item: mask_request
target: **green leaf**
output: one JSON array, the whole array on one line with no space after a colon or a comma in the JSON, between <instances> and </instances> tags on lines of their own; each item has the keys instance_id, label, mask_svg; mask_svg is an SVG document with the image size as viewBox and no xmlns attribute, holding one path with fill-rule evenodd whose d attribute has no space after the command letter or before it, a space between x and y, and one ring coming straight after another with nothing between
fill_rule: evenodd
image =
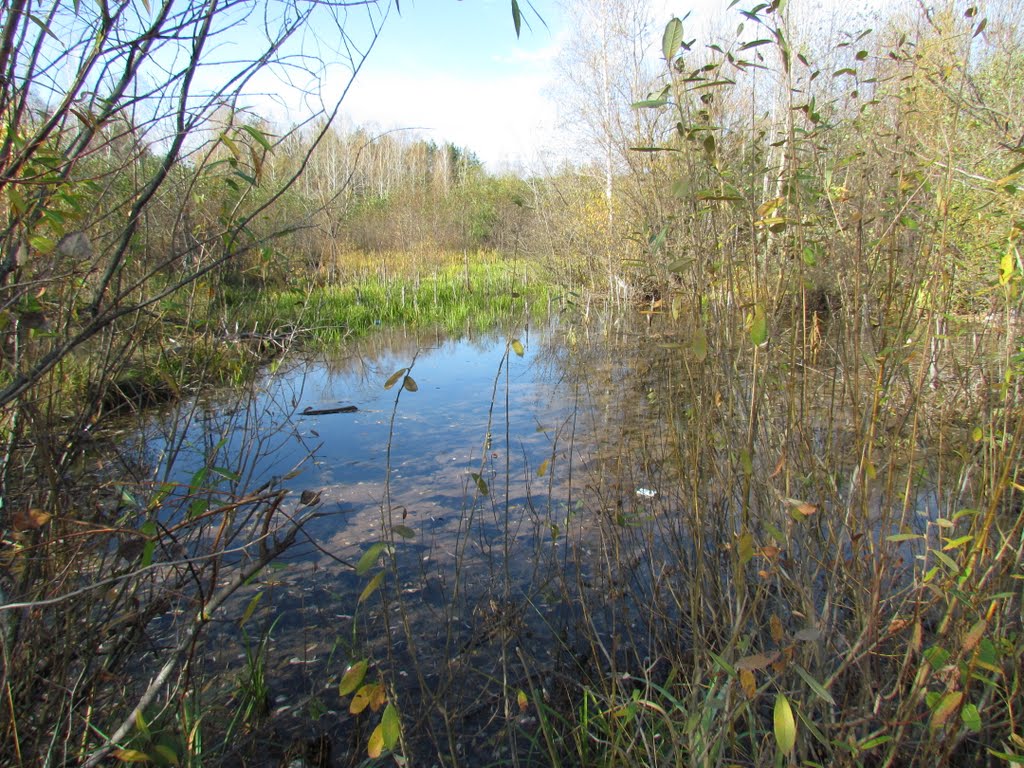
<instances>
[{"instance_id":1,"label":"green leaf","mask_svg":"<svg viewBox=\"0 0 1024 768\"><path fill-rule=\"evenodd\" d=\"M172 747L166 744L158 744L153 748L155 753L161 758L164 764L174 766L180 766L180 759L177 753Z\"/></svg>"},{"instance_id":2,"label":"green leaf","mask_svg":"<svg viewBox=\"0 0 1024 768\"><path fill-rule=\"evenodd\" d=\"M377 562L379 555L385 546L384 542L377 542L370 547L360 558L356 566L356 574L361 576L366 574Z\"/></svg>"},{"instance_id":3,"label":"green leaf","mask_svg":"<svg viewBox=\"0 0 1024 768\"><path fill-rule=\"evenodd\" d=\"M779 692L776 697L774 708L774 734L780 750L784 755L789 756L795 747L796 739L796 724L792 709L785 695Z\"/></svg>"},{"instance_id":4,"label":"green leaf","mask_svg":"<svg viewBox=\"0 0 1024 768\"><path fill-rule=\"evenodd\" d=\"M511 0L511 4L514 26L517 38L520 36L522 20L521 10L519 5L518 0Z\"/></svg>"},{"instance_id":5,"label":"green leaf","mask_svg":"<svg viewBox=\"0 0 1024 768\"><path fill-rule=\"evenodd\" d=\"M708 352L708 342L706 333L701 326L695 332L691 343L691 347L694 357L697 362L705 362Z\"/></svg>"},{"instance_id":6,"label":"green leaf","mask_svg":"<svg viewBox=\"0 0 1024 768\"><path fill-rule=\"evenodd\" d=\"M141 734L147 738L151 737L151 733L142 711L136 711L134 719L136 728Z\"/></svg>"},{"instance_id":7,"label":"green leaf","mask_svg":"<svg viewBox=\"0 0 1024 768\"><path fill-rule=\"evenodd\" d=\"M406 375L403 381L403 388L410 392L418 392L418 386L414 379L410 376Z\"/></svg>"},{"instance_id":8,"label":"green leaf","mask_svg":"<svg viewBox=\"0 0 1024 768\"><path fill-rule=\"evenodd\" d=\"M959 574L961 569L954 560L944 553L938 550L932 550L931 554L946 566L952 574Z\"/></svg>"},{"instance_id":9,"label":"green leaf","mask_svg":"<svg viewBox=\"0 0 1024 768\"><path fill-rule=\"evenodd\" d=\"M652 108L660 108L670 103L666 97L659 98L647 99L634 102L630 105L633 109ZM669 148L657 147L647 147L639 146L629 148L634 151L649 152L669 151Z\"/></svg>"},{"instance_id":10,"label":"green leaf","mask_svg":"<svg viewBox=\"0 0 1024 768\"><path fill-rule=\"evenodd\" d=\"M902 534L895 534L886 536L886 541L894 543L918 539L923 539L924 535L920 534L904 533Z\"/></svg>"},{"instance_id":11,"label":"green leaf","mask_svg":"<svg viewBox=\"0 0 1024 768\"><path fill-rule=\"evenodd\" d=\"M156 545L156 540L157 528L155 522L149 521L140 527L140 532L148 538L143 547L140 563L142 567L147 567L152 564Z\"/></svg>"},{"instance_id":12,"label":"green leaf","mask_svg":"<svg viewBox=\"0 0 1024 768\"><path fill-rule=\"evenodd\" d=\"M191 520L196 518L208 511L210 505L209 500L203 499L196 499L191 502L189 506L188 519Z\"/></svg>"},{"instance_id":13,"label":"green leaf","mask_svg":"<svg viewBox=\"0 0 1024 768\"><path fill-rule=\"evenodd\" d=\"M765 521L764 524L765 528L772 537L780 546L785 547L788 542L786 537L780 529L769 522Z\"/></svg>"},{"instance_id":14,"label":"green leaf","mask_svg":"<svg viewBox=\"0 0 1024 768\"><path fill-rule=\"evenodd\" d=\"M52 252L56 246L53 240L47 237L39 235L29 237L29 244L36 250L43 254L48 254Z\"/></svg>"},{"instance_id":15,"label":"green leaf","mask_svg":"<svg viewBox=\"0 0 1024 768\"><path fill-rule=\"evenodd\" d=\"M12 205L18 215L24 215L27 207L23 196L12 186L8 185L6 190Z\"/></svg>"},{"instance_id":16,"label":"green leaf","mask_svg":"<svg viewBox=\"0 0 1024 768\"><path fill-rule=\"evenodd\" d=\"M415 532L409 527L403 524L393 525L392 528L393 533L407 540L415 538Z\"/></svg>"},{"instance_id":17,"label":"green leaf","mask_svg":"<svg viewBox=\"0 0 1024 768\"><path fill-rule=\"evenodd\" d=\"M750 335L751 341L755 346L759 346L765 343L768 337L767 320L763 307L756 305L749 319L750 327Z\"/></svg>"},{"instance_id":18,"label":"green leaf","mask_svg":"<svg viewBox=\"0 0 1024 768\"><path fill-rule=\"evenodd\" d=\"M257 592L249 602L239 622L240 627L244 626L254 613L263 595L263 592Z\"/></svg>"},{"instance_id":19,"label":"green leaf","mask_svg":"<svg viewBox=\"0 0 1024 768\"><path fill-rule=\"evenodd\" d=\"M749 476L753 474L753 465L751 453L748 449L744 448L740 450L739 458L741 466L745 475Z\"/></svg>"},{"instance_id":20,"label":"green leaf","mask_svg":"<svg viewBox=\"0 0 1024 768\"><path fill-rule=\"evenodd\" d=\"M241 154L237 144L234 140L225 133L222 133L219 137L220 142L224 144L229 150L236 161L241 158Z\"/></svg>"},{"instance_id":21,"label":"green leaf","mask_svg":"<svg viewBox=\"0 0 1024 768\"><path fill-rule=\"evenodd\" d=\"M409 368L402 368L392 374L387 380L384 385L384 390L390 390L398 381L401 377L405 375Z\"/></svg>"},{"instance_id":22,"label":"green leaf","mask_svg":"<svg viewBox=\"0 0 1024 768\"><path fill-rule=\"evenodd\" d=\"M514 353L519 357L523 357L525 352L524 345L517 339L515 339L510 342L510 346Z\"/></svg>"},{"instance_id":23,"label":"green leaf","mask_svg":"<svg viewBox=\"0 0 1024 768\"><path fill-rule=\"evenodd\" d=\"M52 38L56 41L60 42L60 40L43 21L33 14L29 13L28 18L41 29L44 33Z\"/></svg>"},{"instance_id":24,"label":"green leaf","mask_svg":"<svg viewBox=\"0 0 1024 768\"><path fill-rule=\"evenodd\" d=\"M754 536L749 532L745 532L739 537L738 546L738 553L741 566L745 565L752 560L754 552Z\"/></svg>"},{"instance_id":25,"label":"green leaf","mask_svg":"<svg viewBox=\"0 0 1024 768\"><path fill-rule=\"evenodd\" d=\"M807 671L798 664L793 664L794 667L800 676L814 692L817 696L830 705L835 706L836 702L828 691Z\"/></svg>"},{"instance_id":26,"label":"green leaf","mask_svg":"<svg viewBox=\"0 0 1024 768\"><path fill-rule=\"evenodd\" d=\"M540 465L537 470L538 477L544 477L549 469L550 463L550 459L545 459Z\"/></svg>"},{"instance_id":27,"label":"green leaf","mask_svg":"<svg viewBox=\"0 0 1024 768\"><path fill-rule=\"evenodd\" d=\"M683 37L683 25L681 20L674 16L668 23L665 28L662 41L664 58L671 63L675 57L682 43Z\"/></svg>"},{"instance_id":28,"label":"green leaf","mask_svg":"<svg viewBox=\"0 0 1024 768\"><path fill-rule=\"evenodd\" d=\"M933 645L924 651L924 657L930 666L935 670L941 669L946 663L950 657L950 653L939 645Z\"/></svg>"},{"instance_id":29,"label":"green leaf","mask_svg":"<svg viewBox=\"0 0 1024 768\"><path fill-rule=\"evenodd\" d=\"M359 687L365 677L368 667L368 659L363 659L349 666L343 676L339 686L339 696L343 697L349 695Z\"/></svg>"},{"instance_id":30,"label":"green leaf","mask_svg":"<svg viewBox=\"0 0 1024 768\"><path fill-rule=\"evenodd\" d=\"M1024 756L1001 752L989 748L988 750L989 754L1004 760L1011 764L1024 765Z\"/></svg>"},{"instance_id":31,"label":"green leaf","mask_svg":"<svg viewBox=\"0 0 1024 768\"><path fill-rule=\"evenodd\" d=\"M982 725L980 714L975 703L966 703L961 711L961 719L967 729L975 733L980 732Z\"/></svg>"},{"instance_id":32,"label":"green leaf","mask_svg":"<svg viewBox=\"0 0 1024 768\"><path fill-rule=\"evenodd\" d=\"M220 467L211 467L211 471L230 481L239 481L241 478L241 474L235 471Z\"/></svg>"},{"instance_id":33,"label":"green leaf","mask_svg":"<svg viewBox=\"0 0 1024 768\"><path fill-rule=\"evenodd\" d=\"M401 728L400 719L397 710L390 702L385 709L382 716L381 725L384 745L388 750L392 750L397 744L401 734Z\"/></svg>"},{"instance_id":34,"label":"green leaf","mask_svg":"<svg viewBox=\"0 0 1024 768\"><path fill-rule=\"evenodd\" d=\"M471 477L474 481L480 494L486 497L489 493L489 489L485 480L477 473L471 473Z\"/></svg>"},{"instance_id":35,"label":"green leaf","mask_svg":"<svg viewBox=\"0 0 1024 768\"><path fill-rule=\"evenodd\" d=\"M371 596L379 588L385 577L386 572L382 570L374 576L364 589L357 600L357 604L361 604Z\"/></svg>"},{"instance_id":36,"label":"green leaf","mask_svg":"<svg viewBox=\"0 0 1024 768\"><path fill-rule=\"evenodd\" d=\"M248 133L249 135L267 151L271 151L271 144L267 137L269 135L264 132L251 125L242 125L241 129Z\"/></svg>"}]
</instances>

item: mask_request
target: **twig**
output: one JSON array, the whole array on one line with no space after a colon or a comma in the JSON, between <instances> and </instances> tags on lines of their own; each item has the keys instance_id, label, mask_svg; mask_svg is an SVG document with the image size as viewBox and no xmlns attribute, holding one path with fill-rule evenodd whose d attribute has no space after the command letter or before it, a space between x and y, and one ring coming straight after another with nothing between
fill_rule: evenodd
<instances>
[{"instance_id":1,"label":"twig","mask_svg":"<svg viewBox=\"0 0 1024 768\"><path fill-rule=\"evenodd\" d=\"M236 591L251 578L290 547L304 525L319 514L312 513L294 522L282 539L275 541L274 546L265 551L253 564L240 570L231 581L214 594L200 610L157 675L153 679L134 708L102 746L94 751L82 764L82 768L94 768L114 750L117 743L124 739L134 726L138 715L150 705L175 669L180 663L200 631L211 619L214 612Z\"/></svg>"}]
</instances>

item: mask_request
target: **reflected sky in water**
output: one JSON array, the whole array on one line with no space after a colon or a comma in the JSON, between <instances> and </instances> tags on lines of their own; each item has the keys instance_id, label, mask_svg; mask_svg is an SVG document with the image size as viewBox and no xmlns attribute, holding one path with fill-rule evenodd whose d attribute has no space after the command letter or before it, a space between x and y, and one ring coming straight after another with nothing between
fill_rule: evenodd
<instances>
[{"instance_id":1,"label":"reflected sky in water","mask_svg":"<svg viewBox=\"0 0 1024 768\"><path fill-rule=\"evenodd\" d=\"M484 475L493 493L503 493L506 476L511 488L551 457L558 430L572 413L572 404L561 399L543 348L549 328L454 339L398 331L381 333L336 355L307 360L289 360L269 371L250 389L233 393L211 393L149 416L137 441L125 442L140 481L169 482L208 489L213 496L256 488L272 478L286 478L285 485L293 490L331 490L324 499L346 511L380 505L384 499L389 441L391 445L390 493L393 503L410 505L426 500L455 512L462 506L473 472ZM396 371L410 367L417 391L402 390L401 379L389 390L383 386ZM305 409L324 409L355 405L357 412L304 416ZM508 347L512 338L522 342L522 357ZM520 487L511 495L523 497Z\"/></svg>"}]
</instances>

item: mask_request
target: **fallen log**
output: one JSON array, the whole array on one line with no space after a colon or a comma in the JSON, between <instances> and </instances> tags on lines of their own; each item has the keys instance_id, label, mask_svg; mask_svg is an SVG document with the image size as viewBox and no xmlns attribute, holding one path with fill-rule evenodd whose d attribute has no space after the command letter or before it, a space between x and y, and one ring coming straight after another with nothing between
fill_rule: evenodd
<instances>
[{"instance_id":1,"label":"fallen log","mask_svg":"<svg viewBox=\"0 0 1024 768\"><path fill-rule=\"evenodd\" d=\"M310 407L305 408L301 413L301 415L311 416L328 415L343 413L353 413L358 411L357 407L352 405L346 406L317 409Z\"/></svg>"}]
</instances>

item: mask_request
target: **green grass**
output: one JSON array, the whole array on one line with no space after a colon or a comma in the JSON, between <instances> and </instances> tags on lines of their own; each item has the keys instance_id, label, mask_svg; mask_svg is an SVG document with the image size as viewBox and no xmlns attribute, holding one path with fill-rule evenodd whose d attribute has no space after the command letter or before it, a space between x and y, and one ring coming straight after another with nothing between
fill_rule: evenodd
<instances>
[{"instance_id":1,"label":"green grass","mask_svg":"<svg viewBox=\"0 0 1024 768\"><path fill-rule=\"evenodd\" d=\"M239 325L257 329L285 329L296 332L303 341L318 346L329 346L349 337L361 335L379 326L399 325L442 328L451 333L491 328L510 316L547 306L550 289L535 277L536 271L529 262L499 259L478 255L469 263L436 267L425 274L388 278L368 273L356 284L298 287L246 296L236 295L229 298Z\"/></svg>"}]
</instances>

